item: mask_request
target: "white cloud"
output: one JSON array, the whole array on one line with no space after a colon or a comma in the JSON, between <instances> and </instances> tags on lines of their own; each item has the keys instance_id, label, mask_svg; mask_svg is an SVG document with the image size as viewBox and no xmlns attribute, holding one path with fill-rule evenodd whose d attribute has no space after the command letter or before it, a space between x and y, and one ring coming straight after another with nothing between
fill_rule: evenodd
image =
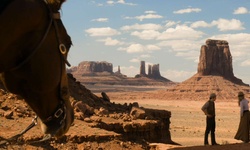
<instances>
[{"instance_id":1,"label":"white cloud","mask_svg":"<svg viewBox=\"0 0 250 150\"><path fill-rule=\"evenodd\" d=\"M136 24L129 26L125 26L121 27L121 30L126 30L124 31L131 30L158 30L162 29L161 25L157 24L150 23L146 24L137 24L136 22Z\"/></svg>"},{"instance_id":2,"label":"white cloud","mask_svg":"<svg viewBox=\"0 0 250 150\"><path fill-rule=\"evenodd\" d=\"M118 0L117 3L124 4L126 3L125 0Z\"/></svg>"},{"instance_id":3,"label":"white cloud","mask_svg":"<svg viewBox=\"0 0 250 150\"><path fill-rule=\"evenodd\" d=\"M197 22L193 22L191 25L192 28L197 28L201 27L206 28L207 27L211 27L212 25L204 21L195 21Z\"/></svg>"},{"instance_id":4,"label":"white cloud","mask_svg":"<svg viewBox=\"0 0 250 150\"><path fill-rule=\"evenodd\" d=\"M175 51L186 51L197 48L198 43L196 41L186 40L164 40L166 41L162 41L157 44L157 45L162 47L166 47L171 48L168 50ZM199 46L200 48L200 43Z\"/></svg>"},{"instance_id":5,"label":"white cloud","mask_svg":"<svg viewBox=\"0 0 250 150\"><path fill-rule=\"evenodd\" d=\"M160 35L159 36L157 39L160 40L165 40L182 39L197 39L201 37L203 37L201 36L205 34L204 33L200 31L197 31L185 25L178 25L174 28L169 28L164 32Z\"/></svg>"},{"instance_id":6,"label":"white cloud","mask_svg":"<svg viewBox=\"0 0 250 150\"><path fill-rule=\"evenodd\" d=\"M205 44L204 43L204 41L200 42L201 41L184 40L165 40L167 41L162 41L157 44L157 45L161 47L162 50L166 49L171 52L175 53L176 56L185 58L186 59L193 60L194 62L198 62L200 49L201 45Z\"/></svg>"},{"instance_id":7,"label":"white cloud","mask_svg":"<svg viewBox=\"0 0 250 150\"><path fill-rule=\"evenodd\" d=\"M239 65L244 66L250 66L250 59L246 60L240 63L242 64Z\"/></svg>"},{"instance_id":8,"label":"white cloud","mask_svg":"<svg viewBox=\"0 0 250 150\"><path fill-rule=\"evenodd\" d=\"M208 23L204 21L198 21L191 23L190 27L193 28L198 28L202 27L204 28L211 27L215 26L221 31L243 30L245 29L243 25L245 24L243 23L239 20L235 19L231 19L231 20L221 18L217 20L214 20L210 23Z\"/></svg>"},{"instance_id":9,"label":"white cloud","mask_svg":"<svg viewBox=\"0 0 250 150\"><path fill-rule=\"evenodd\" d=\"M122 49L120 47L120 50L125 50L127 53L138 53L149 52L149 53L156 50L160 50L161 48L155 45L148 45L136 44L132 44L126 48L122 48Z\"/></svg>"},{"instance_id":10,"label":"white cloud","mask_svg":"<svg viewBox=\"0 0 250 150\"><path fill-rule=\"evenodd\" d=\"M141 57L139 58L148 58L152 57L148 54L144 54L139 56Z\"/></svg>"},{"instance_id":11,"label":"white cloud","mask_svg":"<svg viewBox=\"0 0 250 150\"><path fill-rule=\"evenodd\" d=\"M166 21L166 25L164 26L169 27L170 27L175 25L181 22L170 21Z\"/></svg>"},{"instance_id":12,"label":"white cloud","mask_svg":"<svg viewBox=\"0 0 250 150\"><path fill-rule=\"evenodd\" d=\"M243 27L243 23L240 20L234 19L229 20L220 18L221 19L215 20L217 21L212 21L211 25L212 23L212 25L216 25L219 30L222 31L237 30L242 30L246 28Z\"/></svg>"},{"instance_id":13,"label":"white cloud","mask_svg":"<svg viewBox=\"0 0 250 150\"><path fill-rule=\"evenodd\" d=\"M115 4L115 2L111 0L108 0L107 3L107 4L111 5Z\"/></svg>"},{"instance_id":14,"label":"white cloud","mask_svg":"<svg viewBox=\"0 0 250 150\"><path fill-rule=\"evenodd\" d=\"M108 22L108 18L96 18L98 19L94 19L91 21L102 22Z\"/></svg>"},{"instance_id":15,"label":"white cloud","mask_svg":"<svg viewBox=\"0 0 250 150\"><path fill-rule=\"evenodd\" d=\"M181 82L189 78L195 74L197 72L192 72L180 70L168 70L166 71L161 71L162 76L164 76L166 78L171 80L172 81L176 81L174 82L179 81Z\"/></svg>"},{"instance_id":16,"label":"white cloud","mask_svg":"<svg viewBox=\"0 0 250 150\"><path fill-rule=\"evenodd\" d=\"M139 53L144 52L145 49L143 45L139 44L134 44L130 45L130 46L126 48L126 52L129 53Z\"/></svg>"},{"instance_id":17,"label":"white cloud","mask_svg":"<svg viewBox=\"0 0 250 150\"><path fill-rule=\"evenodd\" d=\"M157 12L153 11L145 11L146 14L155 14Z\"/></svg>"},{"instance_id":18,"label":"white cloud","mask_svg":"<svg viewBox=\"0 0 250 150\"><path fill-rule=\"evenodd\" d=\"M151 51L160 50L161 48L155 45L146 45L145 48L147 51Z\"/></svg>"},{"instance_id":19,"label":"white cloud","mask_svg":"<svg viewBox=\"0 0 250 150\"><path fill-rule=\"evenodd\" d=\"M139 37L141 39L145 40L149 40L156 39L161 33L157 31L153 30L145 30L141 32L135 31L130 34L137 37Z\"/></svg>"},{"instance_id":20,"label":"white cloud","mask_svg":"<svg viewBox=\"0 0 250 150\"><path fill-rule=\"evenodd\" d=\"M106 4L107 3L109 5L121 4L126 5L134 6L137 4L132 3L128 3L124 1L126 0L116 0L118 1L111 0L107 0Z\"/></svg>"},{"instance_id":21,"label":"white cloud","mask_svg":"<svg viewBox=\"0 0 250 150\"><path fill-rule=\"evenodd\" d=\"M136 6L138 4L132 3L126 3L125 0L118 0L117 3L119 4L123 4L132 6Z\"/></svg>"},{"instance_id":22,"label":"white cloud","mask_svg":"<svg viewBox=\"0 0 250 150\"><path fill-rule=\"evenodd\" d=\"M233 14L245 14L249 13L248 9L244 7L240 7L238 8L235 10L234 10Z\"/></svg>"},{"instance_id":23,"label":"white cloud","mask_svg":"<svg viewBox=\"0 0 250 150\"><path fill-rule=\"evenodd\" d=\"M110 46L122 45L125 43L118 40L114 39L113 39L109 37L108 38L100 40L97 41L104 42L105 45Z\"/></svg>"},{"instance_id":24,"label":"white cloud","mask_svg":"<svg viewBox=\"0 0 250 150\"><path fill-rule=\"evenodd\" d=\"M111 36L118 35L121 33L116 30L109 27L105 27L103 28L91 28L84 31L86 32L91 36Z\"/></svg>"},{"instance_id":25,"label":"white cloud","mask_svg":"<svg viewBox=\"0 0 250 150\"><path fill-rule=\"evenodd\" d=\"M134 62L132 63L139 62L140 62L140 59L134 58L130 60L128 61L130 62Z\"/></svg>"},{"instance_id":26,"label":"white cloud","mask_svg":"<svg viewBox=\"0 0 250 150\"><path fill-rule=\"evenodd\" d=\"M157 12L151 11L145 11L145 13L146 15L137 16L133 17L126 17L123 19L136 19L142 21L145 19L159 19L164 17L155 13Z\"/></svg>"},{"instance_id":27,"label":"white cloud","mask_svg":"<svg viewBox=\"0 0 250 150\"><path fill-rule=\"evenodd\" d=\"M199 8L186 8L188 9L183 9L176 11L172 12L175 14L180 14L189 13L196 12L196 13L201 11L201 9Z\"/></svg>"},{"instance_id":28,"label":"white cloud","mask_svg":"<svg viewBox=\"0 0 250 150\"><path fill-rule=\"evenodd\" d=\"M193 60L193 62L197 62L198 64L199 60L199 54L200 50L199 49L195 50L187 50L186 48L186 51L178 51L176 54L176 56L182 57L186 59Z\"/></svg>"},{"instance_id":29,"label":"white cloud","mask_svg":"<svg viewBox=\"0 0 250 150\"><path fill-rule=\"evenodd\" d=\"M145 19L155 19L164 18L160 15L154 14L149 14L145 15L137 16L135 18L141 21L143 21Z\"/></svg>"}]
</instances>

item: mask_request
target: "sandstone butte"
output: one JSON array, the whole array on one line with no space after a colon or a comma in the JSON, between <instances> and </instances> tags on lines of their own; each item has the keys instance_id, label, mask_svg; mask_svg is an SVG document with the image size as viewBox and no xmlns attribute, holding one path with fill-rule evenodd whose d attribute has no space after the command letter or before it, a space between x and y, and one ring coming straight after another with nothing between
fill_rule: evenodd
<instances>
[{"instance_id":1,"label":"sandstone butte","mask_svg":"<svg viewBox=\"0 0 250 150\"><path fill-rule=\"evenodd\" d=\"M148 72L146 75L145 68L145 61L141 61L139 74L135 75L135 77L128 77L125 75L121 73L120 66L118 66L118 70L117 72L113 72L113 67L112 63L109 63L105 61L98 62L92 61L83 61L76 66L72 67L67 70L67 72L73 74L74 77L84 85L106 84L107 85L133 85L137 86L144 85L171 85L175 84L175 83L164 77L160 75L160 68L159 64L148 65Z\"/></svg>"},{"instance_id":2,"label":"sandstone butte","mask_svg":"<svg viewBox=\"0 0 250 150\"><path fill-rule=\"evenodd\" d=\"M232 62L232 57L229 46L228 42L223 40L217 40L207 39L206 44L201 46L200 55L197 71L197 73L188 79L181 83L173 87L167 89L162 97L163 98L175 100L180 100L184 99L191 100L203 100L208 98L211 93L217 93L217 100L237 100L237 95L240 90L245 93L248 98L250 89L248 84L246 84L240 79L234 76Z\"/></svg>"}]
</instances>

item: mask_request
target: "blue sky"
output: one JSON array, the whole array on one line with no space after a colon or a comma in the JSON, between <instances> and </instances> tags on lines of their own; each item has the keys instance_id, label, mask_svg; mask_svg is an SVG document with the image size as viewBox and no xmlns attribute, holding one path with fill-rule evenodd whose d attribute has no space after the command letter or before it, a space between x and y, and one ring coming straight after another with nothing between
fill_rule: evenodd
<instances>
[{"instance_id":1,"label":"blue sky","mask_svg":"<svg viewBox=\"0 0 250 150\"><path fill-rule=\"evenodd\" d=\"M243 82L250 84L250 0L67 0L63 5L61 13L63 22L73 42L73 46L71 47L68 59L73 66L77 66L81 61L106 61L113 64L113 71L116 72L119 65L122 73L132 78L139 73L140 61L144 60L146 63L146 73L147 71L147 64L160 64L160 72L162 76L173 81L181 82L189 78L196 73L200 54L200 47L205 44L206 39L228 40L233 60L233 69L235 76L243 80Z\"/></svg>"}]
</instances>

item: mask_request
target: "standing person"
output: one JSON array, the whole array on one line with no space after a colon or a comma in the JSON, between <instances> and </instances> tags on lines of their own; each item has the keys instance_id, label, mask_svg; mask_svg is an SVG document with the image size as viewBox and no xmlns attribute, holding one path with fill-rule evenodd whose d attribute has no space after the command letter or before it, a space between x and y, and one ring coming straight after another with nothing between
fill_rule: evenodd
<instances>
[{"instance_id":1,"label":"standing person","mask_svg":"<svg viewBox=\"0 0 250 150\"><path fill-rule=\"evenodd\" d=\"M239 92L238 95L238 104L240 107L240 121L239 125L238 130L234 138L238 140L242 140L244 143L248 143L249 141L249 126L250 122L249 124L250 119L249 112L249 107L248 105L249 101L245 99L244 93L243 92Z\"/></svg>"},{"instance_id":2,"label":"standing person","mask_svg":"<svg viewBox=\"0 0 250 150\"><path fill-rule=\"evenodd\" d=\"M211 141L212 145L220 145L216 143L215 136L215 129L216 125L215 116L215 105L214 101L216 100L216 95L217 94L213 93L211 94L210 95L209 100L202 106L201 110L205 113L206 117L206 127L204 139L204 145L209 145L208 140L208 136L211 131Z\"/></svg>"}]
</instances>

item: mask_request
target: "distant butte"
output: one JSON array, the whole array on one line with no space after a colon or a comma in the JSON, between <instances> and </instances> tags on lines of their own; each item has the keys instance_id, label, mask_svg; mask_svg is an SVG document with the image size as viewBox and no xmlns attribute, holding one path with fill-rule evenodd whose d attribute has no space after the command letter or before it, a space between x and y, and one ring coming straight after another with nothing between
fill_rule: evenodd
<instances>
[{"instance_id":1,"label":"distant butte","mask_svg":"<svg viewBox=\"0 0 250 150\"><path fill-rule=\"evenodd\" d=\"M230 100L237 100L237 93L242 90L247 96L250 90L250 89L248 84L243 83L243 81L234 76L232 64L232 57L229 46L228 42L224 40L216 40L208 39L205 45L202 45L200 51L200 56L198 66L197 73L190 78L179 84L166 90L165 92L159 92L159 94L162 93L162 99L166 99L179 100L183 99L198 100L207 100L211 92L217 93L217 99Z\"/></svg>"},{"instance_id":2,"label":"distant butte","mask_svg":"<svg viewBox=\"0 0 250 150\"><path fill-rule=\"evenodd\" d=\"M229 47L228 42L223 40L213 40L209 39L206 41L206 45L202 45L201 47L200 54L200 60L198 66L198 70L197 74L200 76L205 76L210 75L221 76L230 81L236 84L242 85L246 85L246 84L242 82L242 80L235 77L233 72L232 59L232 58Z\"/></svg>"},{"instance_id":3,"label":"distant butte","mask_svg":"<svg viewBox=\"0 0 250 150\"><path fill-rule=\"evenodd\" d=\"M70 67L72 68L67 69L67 72L72 74L75 78L83 84L88 85L102 84L111 85L132 85L136 86L145 85L171 85L175 84L175 83L161 76L160 73L159 64L149 65L148 68L149 66L148 74L146 74L145 69L145 61L141 61L140 72L140 74L138 74L134 77L127 77L126 75L122 74L122 69L121 71L120 66L118 66L118 70L117 72L113 72L113 64L105 61L83 61L78 64L78 66Z\"/></svg>"},{"instance_id":4,"label":"distant butte","mask_svg":"<svg viewBox=\"0 0 250 150\"><path fill-rule=\"evenodd\" d=\"M134 77L136 78L145 77L161 81L169 82L173 82L171 81L170 80L165 78L162 75L161 77L159 64L148 65L148 74L146 74L145 67L146 67L145 65L145 61L141 61L140 70L140 74L138 74Z\"/></svg>"}]
</instances>

